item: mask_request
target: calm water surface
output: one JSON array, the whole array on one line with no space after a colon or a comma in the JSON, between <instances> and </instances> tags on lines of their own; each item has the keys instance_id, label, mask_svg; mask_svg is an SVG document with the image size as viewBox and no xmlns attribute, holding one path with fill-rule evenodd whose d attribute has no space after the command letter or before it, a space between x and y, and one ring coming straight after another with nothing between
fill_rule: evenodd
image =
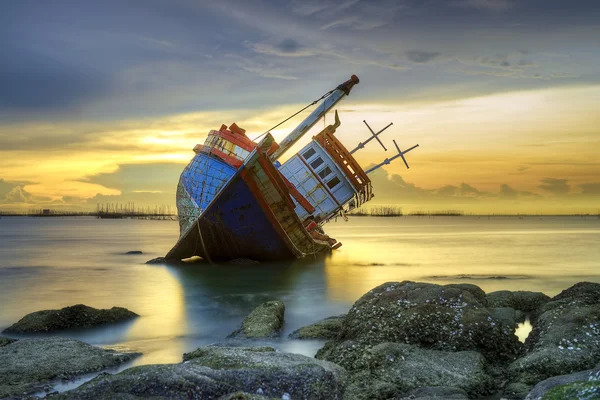
<instances>
[{"instance_id":1,"label":"calm water surface","mask_svg":"<svg viewBox=\"0 0 600 400\"><path fill-rule=\"evenodd\" d=\"M68 332L69 336L94 344L130 348L144 353L134 364L181 362L182 354L203 345L224 340L254 307L267 300L280 299L286 304L286 323L283 337L299 327L329 316L345 313L360 296L372 288L387 281L417 280L443 284L459 282L475 283L487 292L504 289L542 291L551 296L581 280L600 282L600 219L572 217L481 218L473 217L421 217L381 218L357 217L329 224L326 231L345 245L329 257L274 264L242 265L212 265L197 263L180 266L143 264L149 259L164 255L178 238L178 222L133 220L99 220L91 218L49 218L3 217L0 222L0 330L15 322L27 313L83 303L100 309L123 305L142 316L131 323L83 332ZM270 344L283 350L312 356L323 342L281 339ZM144 255L125 255L130 250L142 250Z\"/></svg>"}]
</instances>

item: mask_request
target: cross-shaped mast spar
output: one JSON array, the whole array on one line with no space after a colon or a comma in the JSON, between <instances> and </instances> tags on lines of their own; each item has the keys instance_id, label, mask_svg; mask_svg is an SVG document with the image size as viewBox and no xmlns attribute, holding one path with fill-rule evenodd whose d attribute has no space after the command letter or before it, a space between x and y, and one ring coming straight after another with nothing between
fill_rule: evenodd
<instances>
[{"instance_id":1,"label":"cross-shaped mast spar","mask_svg":"<svg viewBox=\"0 0 600 400\"><path fill-rule=\"evenodd\" d=\"M368 174L372 172L385 165L387 165L391 163L391 162L399 157L401 157L405 164L407 168L410 168L404 156L404 154L420 146L418 144L410 148L405 151L401 151L395 140L393 140L395 146L398 151L398 154L390 158L386 158L384 161L377 165L365 171Z\"/></svg>"},{"instance_id":2,"label":"cross-shaped mast spar","mask_svg":"<svg viewBox=\"0 0 600 400\"><path fill-rule=\"evenodd\" d=\"M368 128L372 134L372 136L364 142L359 143L356 148L355 148L349 153L351 154L355 153L357 151L364 148L367 143L374 139L376 139L386 152L388 150L387 149L383 143L381 141L378 136L380 134L388 128L394 124L392 123L389 124L378 132L376 134L373 130L364 119L363 121Z\"/></svg>"}]
</instances>

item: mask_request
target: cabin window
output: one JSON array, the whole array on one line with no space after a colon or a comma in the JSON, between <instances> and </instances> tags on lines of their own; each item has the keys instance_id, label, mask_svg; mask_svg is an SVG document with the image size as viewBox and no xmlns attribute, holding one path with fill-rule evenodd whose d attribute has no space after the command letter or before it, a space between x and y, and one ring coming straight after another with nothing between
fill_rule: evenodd
<instances>
[{"instance_id":1,"label":"cabin window","mask_svg":"<svg viewBox=\"0 0 600 400\"><path fill-rule=\"evenodd\" d=\"M315 169L322 164L323 164L324 161L323 160L321 157L319 157L316 159L310 164L313 169Z\"/></svg>"},{"instance_id":2,"label":"cabin window","mask_svg":"<svg viewBox=\"0 0 600 400\"><path fill-rule=\"evenodd\" d=\"M312 148L311 148L304 153L303 152L303 157L307 160L311 157L316 154L316 151Z\"/></svg>"},{"instance_id":3,"label":"cabin window","mask_svg":"<svg viewBox=\"0 0 600 400\"><path fill-rule=\"evenodd\" d=\"M331 189L332 189L340 183L340 180L337 176L327 182L327 186Z\"/></svg>"},{"instance_id":4,"label":"cabin window","mask_svg":"<svg viewBox=\"0 0 600 400\"><path fill-rule=\"evenodd\" d=\"M330 167L326 166L326 167L322 169L322 170L318 172L318 176L319 175L321 179L325 179L328 175L332 173L332 169L331 171Z\"/></svg>"}]
</instances>

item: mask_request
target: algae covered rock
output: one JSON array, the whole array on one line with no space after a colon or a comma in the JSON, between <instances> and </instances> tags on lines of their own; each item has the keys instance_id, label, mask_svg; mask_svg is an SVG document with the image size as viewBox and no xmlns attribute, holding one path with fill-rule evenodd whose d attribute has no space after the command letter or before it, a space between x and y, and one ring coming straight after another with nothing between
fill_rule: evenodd
<instances>
[{"instance_id":1,"label":"algae covered rock","mask_svg":"<svg viewBox=\"0 0 600 400\"><path fill-rule=\"evenodd\" d=\"M600 294L595 292L600 289L600 284L581 283L567 289L540 308L543 312L537 319L532 331L525 343L527 354L510 365L509 372L513 376L513 380L529 384L536 384L542 380L550 377L572 373L593 368L600 360Z\"/></svg>"},{"instance_id":2,"label":"algae covered rock","mask_svg":"<svg viewBox=\"0 0 600 400\"><path fill-rule=\"evenodd\" d=\"M525 321L525 315L520 311L512 308L506 307L501 307L499 308L488 308L492 316L502 324L506 326L510 329L514 330L519 323Z\"/></svg>"},{"instance_id":3,"label":"algae covered rock","mask_svg":"<svg viewBox=\"0 0 600 400\"><path fill-rule=\"evenodd\" d=\"M551 377L540 382L533 387L530 392L526 395L525 400L540 400L544 395L548 391L555 387L576 382L584 381L588 381L592 373L592 370L587 370L570 374Z\"/></svg>"},{"instance_id":4,"label":"algae covered rock","mask_svg":"<svg viewBox=\"0 0 600 400\"><path fill-rule=\"evenodd\" d=\"M298 329L289 335L289 339L332 339L336 337L340 331L345 314L344 315L329 317L313 324Z\"/></svg>"},{"instance_id":5,"label":"algae covered rock","mask_svg":"<svg viewBox=\"0 0 600 400\"><path fill-rule=\"evenodd\" d=\"M72 391L66 392L58 398L67 399L108 399L121 398L134 399L139 398L170 399L216 399L237 394L238 398L254 398L242 396L258 395L268 398L311 399L342 399L346 380L346 373L343 368L331 363L296 354L282 353L268 347L253 348L243 347L212 347L208 346L186 354L184 363L167 365L148 365L130 368L118 374L112 375L102 375Z\"/></svg>"},{"instance_id":6,"label":"algae covered rock","mask_svg":"<svg viewBox=\"0 0 600 400\"><path fill-rule=\"evenodd\" d=\"M365 350L380 343L391 342L412 344L425 348L449 351L473 350L481 353L490 360L512 360L522 347L514 333L514 329L504 328L471 292L460 287L410 282L406 281L385 283L367 293L356 302L343 321L341 333L317 353L316 357L334 362L346 367L352 366Z\"/></svg>"},{"instance_id":7,"label":"algae covered rock","mask_svg":"<svg viewBox=\"0 0 600 400\"><path fill-rule=\"evenodd\" d=\"M595 400L600 399L600 382L596 381L584 381L582 382L578 382L557 386L551 389L542 396L541 400L564 400L568 399L577 400Z\"/></svg>"},{"instance_id":8,"label":"algae covered rock","mask_svg":"<svg viewBox=\"0 0 600 400\"><path fill-rule=\"evenodd\" d=\"M132 319L138 317L139 315L124 308L118 307L114 307L110 309L97 309L80 304L56 310L46 310L35 312L28 314L16 323L2 331L8 333L28 333L51 332L68 329L87 328L93 327L105 324L120 322Z\"/></svg>"},{"instance_id":9,"label":"algae covered rock","mask_svg":"<svg viewBox=\"0 0 600 400\"><path fill-rule=\"evenodd\" d=\"M366 399L391 398L395 396L408 395L409 391L426 386L453 388L461 393L466 393L472 396L476 396L490 393L493 386L493 379L485 372L486 360L482 355L474 351L451 352L422 349L416 346L397 343L382 343L371 348L364 352L361 358L356 361L349 370L351 374L350 383L347 388L346 398L359 399ZM433 390L428 390L430 396Z\"/></svg>"},{"instance_id":10,"label":"algae covered rock","mask_svg":"<svg viewBox=\"0 0 600 400\"><path fill-rule=\"evenodd\" d=\"M487 300L486 293L479 287L473 284L463 283L458 283L456 284L449 284L444 287L452 287L457 288L468 291L479 301L482 305L487 306Z\"/></svg>"},{"instance_id":11,"label":"algae covered rock","mask_svg":"<svg viewBox=\"0 0 600 400\"><path fill-rule=\"evenodd\" d=\"M239 391L238 392L232 393L218 398L218 400L274 400L276 399L274 398L270 398L257 394L252 394Z\"/></svg>"},{"instance_id":12,"label":"algae covered rock","mask_svg":"<svg viewBox=\"0 0 600 400\"><path fill-rule=\"evenodd\" d=\"M519 291L511 291L503 290L486 294L488 307L499 308L507 307L522 311L527 313L531 313L549 301L550 297L541 292Z\"/></svg>"},{"instance_id":13,"label":"algae covered rock","mask_svg":"<svg viewBox=\"0 0 600 400\"><path fill-rule=\"evenodd\" d=\"M458 388L452 387L435 386L431 387L423 387L410 391L407 396L401 398L398 400L440 400L444 399L449 400L468 400L468 394L463 390Z\"/></svg>"},{"instance_id":14,"label":"algae covered rock","mask_svg":"<svg viewBox=\"0 0 600 400\"><path fill-rule=\"evenodd\" d=\"M40 339L23 339L7 345L0 348L0 398L30 394L41 390L44 385L55 379L69 379L83 374L117 366L131 359L140 354L134 353L122 353L101 349L76 340L56 337Z\"/></svg>"},{"instance_id":15,"label":"algae covered rock","mask_svg":"<svg viewBox=\"0 0 600 400\"><path fill-rule=\"evenodd\" d=\"M244 320L241 327L230 335L230 337L253 339L266 338L271 338L279 336L284 323L285 304L280 301L270 301L262 304L253 310Z\"/></svg>"}]
</instances>

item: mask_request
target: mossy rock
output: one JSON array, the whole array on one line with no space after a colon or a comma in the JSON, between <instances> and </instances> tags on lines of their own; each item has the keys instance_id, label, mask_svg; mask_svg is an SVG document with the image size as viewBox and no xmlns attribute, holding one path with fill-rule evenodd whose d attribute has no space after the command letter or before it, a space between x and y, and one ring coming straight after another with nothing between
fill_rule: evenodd
<instances>
[{"instance_id":1,"label":"mossy rock","mask_svg":"<svg viewBox=\"0 0 600 400\"><path fill-rule=\"evenodd\" d=\"M522 311L526 313L531 313L550 301L550 297L541 292L519 291L510 291L505 290L488 293L486 297L488 307L495 308L502 308L507 307Z\"/></svg>"},{"instance_id":2,"label":"mossy rock","mask_svg":"<svg viewBox=\"0 0 600 400\"><path fill-rule=\"evenodd\" d=\"M55 379L71 379L83 374L117 366L136 357L140 353L126 353L110 351L71 339L54 337L41 339L23 339L4 346L0 348L0 398L30 394L38 391Z\"/></svg>"},{"instance_id":3,"label":"mossy rock","mask_svg":"<svg viewBox=\"0 0 600 400\"><path fill-rule=\"evenodd\" d=\"M315 323L298 329L289 335L289 339L334 339L340 332L342 327L342 323L346 315L342 315L329 317Z\"/></svg>"},{"instance_id":4,"label":"mossy rock","mask_svg":"<svg viewBox=\"0 0 600 400\"><path fill-rule=\"evenodd\" d=\"M256 308L242 321L242 326L237 330L228 336L230 337L252 339L257 339L278 337L283 327L284 322L285 306L283 302L279 301L270 301L262 304Z\"/></svg>"},{"instance_id":5,"label":"mossy rock","mask_svg":"<svg viewBox=\"0 0 600 400\"><path fill-rule=\"evenodd\" d=\"M472 351L450 352L423 349L416 346L396 343L383 343L366 350L353 366L350 377L350 384L347 389L346 398L361 400L380 398L384 399L400 396L409 395L411 391L424 387L440 387L453 388L457 391L474 396L489 394L494 388L493 379L486 372L487 362L481 354Z\"/></svg>"},{"instance_id":6,"label":"mossy rock","mask_svg":"<svg viewBox=\"0 0 600 400\"><path fill-rule=\"evenodd\" d=\"M540 310L545 310L537 319L531 333L525 343L526 354L511 365L509 371L513 380L529 384L535 384L547 378L576 372L591 369L600 361L600 303L593 303L600 299L600 295L596 294L593 290L600 289L600 285L596 284L580 283L564 291L543 306Z\"/></svg>"},{"instance_id":7,"label":"mossy rock","mask_svg":"<svg viewBox=\"0 0 600 400\"><path fill-rule=\"evenodd\" d=\"M207 399L229 398L238 399L270 398L313 399L317 400L334 399L342 399L347 377L344 369L334 364L300 355L278 352L271 348L226 347L208 346L186 354L184 363L164 365L149 365L134 367L114 375L102 375L78 388L58 396L58 399L113 399L118 398L133 399L144 398L181 400L190 398Z\"/></svg>"},{"instance_id":8,"label":"mossy rock","mask_svg":"<svg viewBox=\"0 0 600 400\"><path fill-rule=\"evenodd\" d=\"M551 389L543 395L542 400L600 400L600 381L582 381L569 384L557 386Z\"/></svg>"},{"instance_id":9,"label":"mossy rock","mask_svg":"<svg viewBox=\"0 0 600 400\"><path fill-rule=\"evenodd\" d=\"M46 310L35 312L28 314L16 323L2 332L8 333L29 333L52 332L63 330L72 329L88 328L106 324L115 323L130 320L140 315L121 307L114 307L110 309L98 309L81 304L55 310Z\"/></svg>"},{"instance_id":10,"label":"mossy rock","mask_svg":"<svg viewBox=\"0 0 600 400\"><path fill-rule=\"evenodd\" d=\"M514 328L508 328L495 318L470 290L459 287L404 281L406 282L388 282L368 292L356 302L343 321L340 334L317 353L316 357L334 362L351 369L354 362L360 358L365 349L381 343L390 342L413 344L424 348L447 351L476 351L493 361L507 361L514 360L523 346L514 334Z\"/></svg>"}]
</instances>

